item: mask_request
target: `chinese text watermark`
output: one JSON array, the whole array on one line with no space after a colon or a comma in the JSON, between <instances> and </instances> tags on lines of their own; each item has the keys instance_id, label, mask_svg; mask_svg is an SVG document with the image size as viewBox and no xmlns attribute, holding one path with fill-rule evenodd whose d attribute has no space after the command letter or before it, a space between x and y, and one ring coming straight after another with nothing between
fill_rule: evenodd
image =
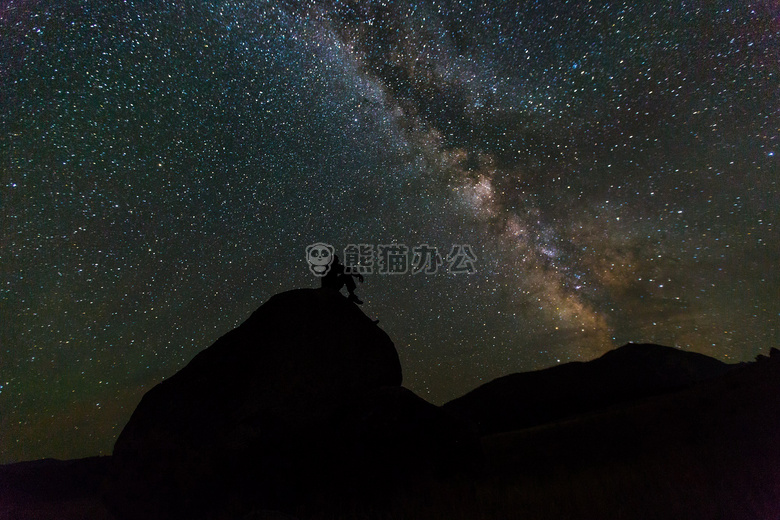
<instances>
[{"instance_id":1,"label":"chinese text watermark","mask_svg":"<svg viewBox=\"0 0 780 520\"><path fill-rule=\"evenodd\" d=\"M433 274L444 271L454 274L475 274L477 257L469 244L453 244L445 256L439 253L439 248L425 243L410 247L403 243L380 244L348 244L343 251L342 263L345 274L378 274L382 275L423 274ZM333 246L322 242L317 242L306 247L306 258L311 272L318 277L325 276L330 270L335 258L339 261Z\"/></svg>"}]
</instances>

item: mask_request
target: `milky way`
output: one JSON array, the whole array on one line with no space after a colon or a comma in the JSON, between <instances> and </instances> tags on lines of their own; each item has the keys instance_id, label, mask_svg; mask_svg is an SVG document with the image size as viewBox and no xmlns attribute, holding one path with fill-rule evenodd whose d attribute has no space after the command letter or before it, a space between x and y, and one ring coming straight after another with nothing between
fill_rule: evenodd
<instances>
[{"instance_id":1,"label":"milky way","mask_svg":"<svg viewBox=\"0 0 780 520\"><path fill-rule=\"evenodd\" d=\"M731 362L750 360L780 341L780 241L777 235L780 140L780 11L773 1L677 1L379 2L122 2L22 0L0 4L1 237L2 291L0 326L0 461L106 454L143 393L179 368L278 291L319 285L305 261L305 246L322 240L341 250L349 244L429 244L446 257L453 245L469 244L476 256L475 274L372 274L358 290L365 312L389 333L400 352L406 387L439 404L499 375L591 358L629 341L657 342L703 353Z\"/></svg>"}]
</instances>

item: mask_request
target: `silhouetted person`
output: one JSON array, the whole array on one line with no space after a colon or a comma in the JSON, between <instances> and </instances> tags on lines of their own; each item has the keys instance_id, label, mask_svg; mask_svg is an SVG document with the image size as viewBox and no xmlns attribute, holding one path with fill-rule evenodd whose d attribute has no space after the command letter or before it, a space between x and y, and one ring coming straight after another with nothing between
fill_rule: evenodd
<instances>
[{"instance_id":1,"label":"silhouetted person","mask_svg":"<svg viewBox=\"0 0 780 520\"><path fill-rule=\"evenodd\" d=\"M327 274L321 278L321 286L324 288L330 288L339 291L342 287L346 286L349 296L348 300L357 304L364 303L354 293L356 286L353 277L357 278L362 283L364 280L362 274L345 272L345 267L341 264L338 256L334 254L333 262Z\"/></svg>"}]
</instances>

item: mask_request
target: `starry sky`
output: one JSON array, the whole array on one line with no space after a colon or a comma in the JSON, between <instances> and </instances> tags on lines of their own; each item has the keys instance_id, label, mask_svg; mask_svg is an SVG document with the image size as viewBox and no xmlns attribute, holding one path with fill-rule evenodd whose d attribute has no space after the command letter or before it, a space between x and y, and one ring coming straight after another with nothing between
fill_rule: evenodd
<instances>
[{"instance_id":1,"label":"starry sky","mask_svg":"<svg viewBox=\"0 0 780 520\"><path fill-rule=\"evenodd\" d=\"M780 190L780 7L776 0L697 0L345 1L178 0L167 2L76 0L1 0L0 13L0 463L48 457L70 458L107 453L144 392L171 375L278 291L320 285L306 265L305 246L323 240L340 251L349 244L430 244L445 256L454 244L469 244L476 257L474 274L373 274L358 288L364 311L394 338L404 369L404 385L438 405L500 375L592 358L627 342L657 342L707 354L729 362L749 360L780 342Z\"/></svg>"}]
</instances>

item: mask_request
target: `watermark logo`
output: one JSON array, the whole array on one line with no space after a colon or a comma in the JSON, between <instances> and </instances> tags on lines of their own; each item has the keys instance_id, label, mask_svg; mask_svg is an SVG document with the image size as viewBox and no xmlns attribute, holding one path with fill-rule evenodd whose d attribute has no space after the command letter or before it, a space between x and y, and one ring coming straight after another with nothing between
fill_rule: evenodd
<instances>
[{"instance_id":1,"label":"watermark logo","mask_svg":"<svg viewBox=\"0 0 780 520\"><path fill-rule=\"evenodd\" d=\"M449 271L454 274L473 274L475 271L474 263L476 260L476 256L469 245L453 245L447 258Z\"/></svg>"},{"instance_id":2,"label":"watermark logo","mask_svg":"<svg viewBox=\"0 0 780 520\"><path fill-rule=\"evenodd\" d=\"M378 247L378 270L379 274L386 274L393 275L406 274L408 271L408 247L403 244L380 244Z\"/></svg>"},{"instance_id":3,"label":"watermark logo","mask_svg":"<svg viewBox=\"0 0 780 520\"><path fill-rule=\"evenodd\" d=\"M426 274L435 274L441 270L454 274L475 274L477 257L469 244L453 244L446 256L440 255L439 248L425 243L412 247L402 243L380 244L362 244L348 244L343 251L343 269L345 274L363 275L376 273L381 275ZM317 276L325 276L330 270L335 251L333 246L320 242L306 246L306 256L311 272Z\"/></svg>"},{"instance_id":4,"label":"watermark logo","mask_svg":"<svg viewBox=\"0 0 780 520\"><path fill-rule=\"evenodd\" d=\"M306 259L309 265L309 269L315 276L322 277L326 275L330 270L333 260L335 251L334 247L328 244L320 242L317 242L306 247Z\"/></svg>"},{"instance_id":5,"label":"watermark logo","mask_svg":"<svg viewBox=\"0 0 780 520\"><path fill-rule=\"evenodd\" d=\"M349 273L362 274L372 274L374 266L374 246L370 244L349 244L344 250L344 264Z\"/></svg>"},{"instance_id":6,"label":"watermark logo","mask_svg":"<svg viewBox=\"0 0 780 520\"><path fill-rule=\"evenodd\" d=\"M432 247L427 244L420 244L420 245L412 249L413 256L412 261L412 274L417 274L421 273L428 274L435 274L444 262L436 247Z\"/></svg>"}]
</instances>

